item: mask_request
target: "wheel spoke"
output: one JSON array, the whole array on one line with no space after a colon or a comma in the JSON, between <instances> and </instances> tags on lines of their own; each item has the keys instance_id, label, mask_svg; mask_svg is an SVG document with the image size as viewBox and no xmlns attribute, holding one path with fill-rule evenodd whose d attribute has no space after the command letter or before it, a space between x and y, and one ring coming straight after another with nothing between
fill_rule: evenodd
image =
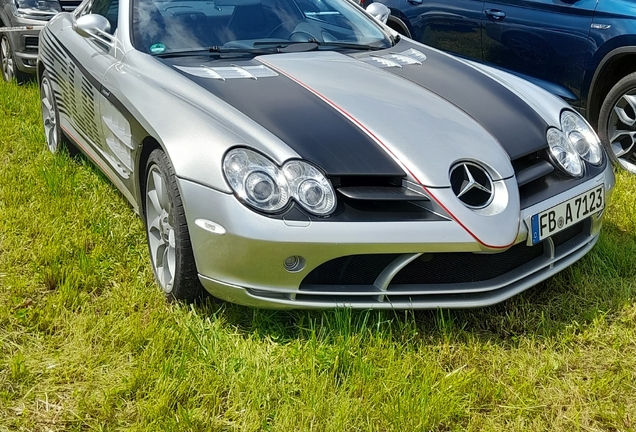
<instances>
[{"instance_id":1,"label":"wheel spoke","mask_svg":"<svg viewBox=\"0 0 636 432\"><path fill-rule=\"evenodd\" d=\"M621 103L624 100L628 105L632 107L633 112L636 114L636 109L635 111L633 107L636 102L634 99L634 96L628 95L624 95L614 107L614 111L618 117L619 121L628 126L633 126L636 122L636 117L632 117L627 113L625 109L625 105Z\"/></svg>"},{"instance_id":2,"label":"wheel spoke","mask_svg":"<svg viewBox=\"0 0 636 432\"><path fill-rule=\"evenodd\" d=\"M161 214L163 210L159 201L157 191L154 189L148 192L148 196L156 213L156 214L161 215Z\"/></svg>"},{"instance_id":3,"label":"wheel spoke","mask_svg":"<svg viewBox=\"0 0 636 432\"><path fill-rule=\"evenodd\" d=\"M167 191L166 191L162 176L157 172L153 172L153 176L155 188L157 195L158 200L162 209L169 213L169 200L167 196Z\"/></svg>"},{"instance_id":4,"label":"wheel spoke","mask_svg":"<svg viewBox=\"0 0 636 432\"><path fill-rule=\"evenodd\" d=\"M162 272L164 277L163 280L164 283L163 286L166 292L168 292L172 289L173 279L173 265L171 265L171 259L170 261L171 256L170 252L171 248L169 247L165 249L162 260L163 264L162 268L163 272Z\"/></svg>"},{"instance_id":5,"label":"wheel spoke","mask_svg":"<svg viewBox=\"0 0 636 432\"><path fill-rule=\"evenodd\" d=\"M42 115L45 122L50 122L50 107L48 103L45 99L42 99L41 108L42 106Z\"/></svg>"},{"instance_id":6,"label":"wheel spoke","mask_svg":"<svg viewBox=\"0 0 636 432\"><path fill-rule=\"evenodd\" d=\"M163 268L165 265L165 254L167 249L168 249L166 244L165 244L162 240L156 249L156 251L155 264L157 269Z\"/></svg>"},{"instance_id":7,"label":"wheel spoke","mask_svg":"<svg viewBox=\"0 0 636 432\"><path fill-rule=\"evenodd\" d=\"M49 98L48 92L49 91L45 90L45 94L43 100L42 98L42 103L45 108L46 108L47 112L47 116L51 117L50 116L50 112L51 114L53 112L53 108Z\"/></svg>"},{"instance_id":8,"label":"wheel spoke","mask_svg":"<svg viewBox=\"0 0 636 432\"><path fill-rule=\"evenodd\" d=\"M165 285L165 275L164 270L162 266L156 266L156 273L158 280L159 283L162 289L164 289Z\"/></svg>"},{"instance_id":9,"label":"wheel spoke","mask_svg":"<svg viewBox=\"0 0 636 432\"><path fill-rule=\"evenodd\" d=\"M158 233L158 237L161 237L160 224L161 215L158 215L158 216L154 218L152 222L148 225L148 230L153 233L156 232Z\"/></svg>"},{"instance_id":10,"label":"wheel spoke","mask_svg":"<svg viewBox=\"0 0 636 432\"><path fill-rule=\"evenodd\" d=\"M623 97L625 100L630 106L636 117L636 95L632 95L626 94L628 95L624 95Z\"/></svg>"},{"instance_id":11,"label":"wheel spoke","mask_svg":"<svg viewBox=\"0 0 636 432\"><path fill-rule=\"evenodd\" d=\"M616 157L620 157L631 152L634 147L636 136L636 131L627 131L619 130L614 133L610 141L613 152L616 156ZM630 143L626 147L624 144L624 137L629 137Z\"/></svg>"},{"instance_id":12,"label":"wheel spoke","mask_svg":"<svg viewBox=\"0 0 636 432\"><path fill-rule=\"evenodd\" d=\"M50 127L48 131L48 142L49 148L53 151L55 151L57 146L57 142L56 135L54 127Z\"/></svg>"},{"instance_id":13,"label":"wheel spoke","mask_svg":"<svg viewBox=\"0 0 636 432\"><path fill-rule=\"evenodd\" d=\"M174 231L173 229L170 229L168 237L168 243L170 248L174 249L176 246L175 236Z\"/></svg>"}]
</instances>

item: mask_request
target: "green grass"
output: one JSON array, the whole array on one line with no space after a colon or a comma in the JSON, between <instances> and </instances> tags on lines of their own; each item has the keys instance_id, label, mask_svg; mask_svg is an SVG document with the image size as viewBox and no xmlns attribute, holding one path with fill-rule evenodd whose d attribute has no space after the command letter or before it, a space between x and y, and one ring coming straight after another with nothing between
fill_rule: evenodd
<instances>
[{"instance_id":1,"label":"green grass","mask_svg":"<svg viewBox=\"0 0 636 432\"><path fill-rule=\"evenodd\" d=\"M43 431L133 430L154 431L264 430L269 431L311 430L318 431L366 430L389 431L505 430L620 431L636 428L636 176L620 175L599 244L583 260L552 279L500 305L484 309L463 311L377 312L326 311L322 312L275 312L210 302L197 306L166 303L152 279L142 224L122 197L94 167L82 158L49 154L43 139L36 87L0 84L0 430Z\"/></svg>"}]
</instances>

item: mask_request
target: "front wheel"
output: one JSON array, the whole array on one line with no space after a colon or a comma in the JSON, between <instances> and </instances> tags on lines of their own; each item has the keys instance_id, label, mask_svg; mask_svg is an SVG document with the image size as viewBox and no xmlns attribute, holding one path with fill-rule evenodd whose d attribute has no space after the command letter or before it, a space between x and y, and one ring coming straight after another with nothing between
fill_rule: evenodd
<instances>
[{"instance_id":1,"label":"front wheel","mask_svg":"<svg viewBox=\"0 0 636 432\"><path fill-rule=\"evenodd\" d=\"M149 251L154 274L157 282L168 299L181 300L191 302L201 297L204 291L199 281L182 201L178 189L176 176L169 160L162 150L156 149L150 155L146 169L144 213Z\"/></svg>"},{"instance_id":2,"label":"front wheel","mask_svg":"<svg viewBox=\"0 0 636 432\"><path fill-rule=\"evenodd\" d=\"M47 72L44 72L41 78L40 83L41 112L43 125L47 146L52 153L57 153L60 149L63 139L63 137L59 121L59 114L50 78Z\"/></svg>"},{"instance_id":3,"label":"front wheel","mask_svg":"<svg viewBox=\"0 0 636 432\"><path fill-rule=\"evenodd\" d=\"M598 129L599 136L613 164L618 167L625 169L636 174L636 73L632 73L620 80L610 91L602 104L599 116Z\"/></svg>"}]
</instances>

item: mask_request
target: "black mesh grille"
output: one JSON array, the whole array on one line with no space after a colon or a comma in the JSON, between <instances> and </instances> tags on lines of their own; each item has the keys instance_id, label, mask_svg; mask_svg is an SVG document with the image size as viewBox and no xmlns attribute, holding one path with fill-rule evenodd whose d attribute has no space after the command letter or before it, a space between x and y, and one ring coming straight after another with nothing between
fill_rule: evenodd
<instances>
[{"instance_id":1,"label":"black mesh grille","mask_svg":"<svg viewBox=\"0 0 636 432\"><path fill-rule=\"evenodd\" d=\"M331 285L372 285L384 268L400 255L398 254L377 254L373 255L355 255L342 257L331 260L319 266L308 274L301 285L301 289L308 284Z\"/></svg>"},{"instance_id":2,"label":"black mesh grille","mask_svg":"<svg viewBox=\"0 0 636 432\"><path fill-rule=\"evenodd\" d=\"M503 275L541 256L544 251L544 243L529 247L524 243L520 243L501 253L487 254L469 253L465 252L424 254L403 268L391 281L391 285L446 284L453 284L486 281ZM369 255L355 255L337 258L320 265L306 276L300 287L301 290L322 291L325 286L365 285L371 286L384 268L401 254L371 254ZM586 222L581 222L551 237L556 248L584 232ZM356 292L355 288L351 287L347 291Z\"/></svg>"},{"instance_id":3,"label":"black mesh grille","mask_svg":"<svg viewBox=\"0 0 636 432\"><path fill-rule=\"evenodd\" d=\"M543 243L530 247L520 243L504 252L493 254L455 253L424 254L401 270L392 281L391 285L410 284L447 284L484 281L500 276L524 264L529 262L543 254Z\"/></svg>"}]
</instances>

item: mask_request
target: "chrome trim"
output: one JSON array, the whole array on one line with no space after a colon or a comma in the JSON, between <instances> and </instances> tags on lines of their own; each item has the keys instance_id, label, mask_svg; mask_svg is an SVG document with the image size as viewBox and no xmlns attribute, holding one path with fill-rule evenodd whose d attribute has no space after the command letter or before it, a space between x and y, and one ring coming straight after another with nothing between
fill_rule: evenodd
<instances>
[{"instance_id":1,"label":"chrome trim","mask_svg":"<svg viewBox=\"0 0 636 432\"><path fill-rule=\"evenodd\" d=\"M422 255L422 253L418 253L414 254L407 254L399 256L380 273L376 279L373 285L381 291L386 292L391 281L399 271L405 267L411 262ZM379 295L376 299L380 302L384 302L384 295Z\"/></svg>"}]
</instances>

